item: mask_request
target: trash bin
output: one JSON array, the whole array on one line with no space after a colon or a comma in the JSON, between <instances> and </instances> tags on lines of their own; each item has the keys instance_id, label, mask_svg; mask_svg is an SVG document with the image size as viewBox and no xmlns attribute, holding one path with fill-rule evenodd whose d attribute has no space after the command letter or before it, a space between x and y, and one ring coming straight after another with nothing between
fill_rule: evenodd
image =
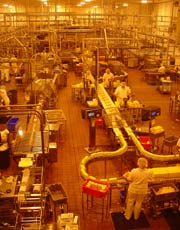
<instances>
[{"instance_id":1,"label":"trash bin","mask_svg":"<svg viewBox=\"0 0 180 230\"><path fill-rule=\"evenodd\" d=\"M13 89L15 90L9 90L7 93L8 96L10 100L10 104L12 105L17 104L17 90Z\"/></svg>"}]
</instances>

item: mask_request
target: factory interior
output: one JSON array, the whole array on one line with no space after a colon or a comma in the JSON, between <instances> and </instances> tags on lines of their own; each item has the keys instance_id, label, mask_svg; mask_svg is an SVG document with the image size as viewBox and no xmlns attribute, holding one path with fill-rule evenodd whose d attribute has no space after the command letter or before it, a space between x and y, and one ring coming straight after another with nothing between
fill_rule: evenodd
<instances>
[{"instance_id":1,"label":"factory interior","mask_svg":"<svg viewBox=\"0 0 180 230\"><path fill-rule=\"evenodd\" d=\"M129 230L133 229L172 230L180 229L180 36L180 0L174 0L35 0L1 0L0 5L0 230ZM148 193L143 201L140 219L125 220L124 214L129 183L123 175L137 167L137 161L140 156L148 160L148 167L153 173L153 180L148 183ZM116 91L125 81L130 93L121 100L116 96ZM106 69L110 70L111 78L105 79Z\"/></svg>"}]
</instances>

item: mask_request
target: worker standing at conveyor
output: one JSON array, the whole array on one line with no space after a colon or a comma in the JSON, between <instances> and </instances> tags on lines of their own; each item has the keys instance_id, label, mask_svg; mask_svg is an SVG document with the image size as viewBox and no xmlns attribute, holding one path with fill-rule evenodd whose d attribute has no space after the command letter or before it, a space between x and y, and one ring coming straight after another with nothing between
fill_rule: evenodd
<instances>
[{"instance_id":1,"label":"worker standing at conveyor","mask_svg":"<svg viewBox=\"0 0 180 230\"><path fill-rule=\"evenodd\" d=\"M158 69L158 73L162 74L163 76L166 72L166 68L162 62L160 66Z\"/></svg>"},{"instance_id":2,"label":"worker standing at conveyor","mask_svg":"<svg viewBox=\"0 0 180 230\"><path fill-rule=\"evenodd\" d=\"M141 211L142 204L144 199L148 192L148 182L153 180L153 174L151 170L146 168L148 167L148 161L144 158L139 158L137 162L138 167L133 169L129 172L128 172L123 175L129 182L128 192L127 196L125 214L125 218L128 220L130 220L134 212L134 219L136 220L139 218Z\"/></svg>"},{"instance_id":3,"label":"worker standing at conveyor","mask_svg":"<svg viewBox=\"0 0 180 230\"><path fill-rule=\"evenodd\" d=\"M15 75L17 74L18 70L17 57L16 59L15 55L12 55L11 59L10 57L11 68L12 74Z\"/></svg>"},{"instance_id":4,"label":"worker standing at conveyor","mask_svg":"<svg viewBox=\"0 0 180 230\"><path fill-rule=\"evenodd\" d=\"M109 88L110 86L110 81L113 80L114 76L114 74L109 70L111 69L107 68L102 78L103 80L103 84L105 88Z\"/></svg>"},{"instance_id":5,"label":"worker standing at conveyor","mask_svg":"<svg viewBox=\"0 0 180 230\"><path fill-rule=\"evenodd\" d=\"M91 72L90 70L87 70L85 74L85 80L87 83L87 87L89 90L89 96L93 96L93 94L95 90L95 81L94 77Z\"/></svg>"},{"instance_id":6,"label":"worker standing at conveyor","mask_svg":"<svg viewBox=\"0 0 180 230\"><path fill-rule=\"evenodd\" d=\"M0 93L1 101L0 105L2 105L9 106L10 102L10 100L7 94L6 87L4 85L0 85Z\"/></svg>"},{"instance_id":7,"label":"worker standing at conveyor","mask_svg":"<svg viewBox=\"0 0 180 230\"><path fill-rule=\"evenodd\" d=\"M10 64L8 60L8 58L3 58L3 62L1 66L1 81L4 82L9 82L10 81L9 77L10 79Z\"/></svg>"},{"instance_id":8,"label":"worker standing at conveyor","mask_svg":"<svg viewBox=\"0 0 180 230\"><path fill-rule=\"evenodd\" d=\"M130 90L129 86L127 86L125 81L121 82L120 86L117 87L114 93L115 96L120 106L126 106L127 101L130 97L131 93L131 88Z\"/></svg>"}]
</instances>

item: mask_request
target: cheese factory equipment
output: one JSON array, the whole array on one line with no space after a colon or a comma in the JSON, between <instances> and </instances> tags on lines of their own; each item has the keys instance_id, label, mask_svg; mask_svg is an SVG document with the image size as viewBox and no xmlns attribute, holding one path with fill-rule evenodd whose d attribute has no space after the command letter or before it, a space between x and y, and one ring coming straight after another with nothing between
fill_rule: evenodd
<instances>
[{"instance_id":1,"label":"cheese factory equipment","mask_svg":"<svg viewBox=\"0 0 180 230\"><path fill-rule=\"evenodd\" d=\"M162 212L163 211L167 209L171 209L175 211L177 211L179 208L179 190L176 185L175 183L163 183L159 185L152 185L150 189L151 191L149 203L149 209L151 213L154 218L161 214Z\"/></svg>"},{"instance_id":2,"label":"cheese factory equipment","mask_svg":"<svg viewBox=\"0 0 180 230\"><path fill-rule=\"evenodd\" d=\"M121 144L117 150L113 151L98 151L86 156L81 160L80 165L80 172L83 179L85 179L90 176L87 171L87 165L91 162L97 159L101 159L102 160L114 157L121 156L126 153L128 149L128 145L118 124L121 123L121 124L128 136L132 141L136 147L139 153L145 157L152 160L156 160L160 162L179 162L180 157L179 154L168 155L152 153L144 148L133 131L128 125L124 119L122 118L120 113L110 97L105 89L102 84L98 84L97 87L98 94L98 98L104 110L108 116L113 115L112 123L112 129L116 138ZM160 167L152 169L157 180L160 178L164 181L174 181L174 179L180 178L180 165L170 167ZM112 178L100 178L104 181L111 183L118 183L122 181L120 177L114 177Z\"/></svg>"},{"instance_id":3,"label":"cheese factory equipment","mask_svg":"<svg viewBox=\"0 0 180 230\"><path fill-rule=\"evenodd\" d=\"M162 93L165 93L170 94L172 90L172 81L170 79L166 79L162 78L164 79L160 79L159 91Z\"/></svg>"},{"instance_id":4,"label":"cheese factory equipment","mask_svg":"<svg viewBox=\"0 0 180 230\"><path fill-rule=\"evenodd\" d=\"M129 15L126 17L118 14L117 19L114 15L108 15L96 17L94 14L84 15L65 14L56 9L56 3L54 9L52 12L46 14L46 7L36 8L38 9L42 9L42 14L39 15L27 10L28 14L23 14L22 6L15 6L15 12L11 9L7 14L5 9L5 14L2 13L2 33L3 37L2 42L7 44L1 45L2 54L7 46L7 53L11 52L12 46L8 39L4 39L3 29L8 30L9 36L14 36L16 32L21 42L25 46L24 49L26 54L25 57L31 58L31 53L32 53L46 49L49 51L53 50L62 55L63 60L62 49L67 43L67 48L74 44L75 46L82 45L83 37L89 42L91 35L98 35L97 43L94 44L98 46L99 38L102 33L101 28L106 28L106 23L108 27L107 33L117 38L111 41L106 37L101 40L107 47L109 56L113 57L112 48L119 47L114 51L119 52L120 58L125 59L125 52L129 53L128 50L128 46L130 49L130 53L127 57L129 67L137 66L137 57L132 57L131 53L145 51L145 53L151 53L145 49L151 47L153 55L156 57L159 50L164 50L164 46L169 50L171 39L167 39L164 35L162 41L158 34L157 38L150 36L144 42L144 36L146 37L147 34L146 27L143 35L136 32L141 32L140 26L144 31L144 22L144 17L139 17L137 21L133 14L133 20ZM115 134L118 138L121 146L117 151L104 153L100 152L92 154L88 159L84 158L81 167L86 174L86 162L94 158L98 158L117 155L126 154L128 147L126 142L118 126L118 118L113 120L112 128ZM33 94L38 94L38 98L37 103L43 99L45 109L52 109L55 105L53 97L49 97L49 88L46 93L43 88L42 90L33 92ZM141 146L129 127L126 127L128 134L134 141L140 153L143 154L151 159L151 157L156 159L160 158L161 162L164 157L166 159L171 156L158 156L145 151ZM80 33L77 32L78 24L92 25L94 28L88 36L85 34L85 30L82 31L82 27L78 28ZM161 31L158 25L158 31L162 32L162 28L165 26L163 22L160 22ZM134 25L129 29L129 21L133 21ZM19 31L11 33L13 27ZM109 32L109 26L112 19L112 27ZM160 20L165 22L164 18L161 15ZM73 64L70 57L68 56L68 61ZM119 30L119 24L122 24L122 29ZM22 11L18 14L14 13L18 10ZM123 33L128 35L123 39ZM180 174L180 169L177 169L177 174ZM26 4L25 10L30 5ZM169 177L172 177L172 172L170 172ZM76 31L74 37L72 31ZM22 56L22 50L21 52L17 52ZM153 27L153 32L157 29ZM20 49L18 45L15 49ZM48 98L52 98L49 103ZM3 17L5 21L5 25L3 22ZM147 27L148 32L151 30ZM19 25L23 27L19 29ZM79 35L81 33L81 40ZM160 46L159 43L163 43ZM136 26L139 21L140 23ZM88 27L85 28L87 31ZM143 18L141 23L141 18ZM126 31L126 26L128 26Z\"/></svg>"},{"instance_id":5,"label":"cheese factory equipment","mask_svg":"<svg viewBox=\"0 0 180 230\"><path fill-rule=\"evenodd\" d=\"M13 199L11 203L13 205L8 206L8 210L15 214L10 219L7 215L3 217L7 222L8 225L6 227L10 224L18 226L18 230L22 227L23 229L32 223L36 221L36 225L40 230L44 208L44 202L45 200L44 195L45 187L44 178L45 172L44 168L45 162L44 163L45 155L45 142L43 133L43 121L42 110L41 105L36 106L36 108L31 108L31 105L15 105L17 106L12 106L11 111L1 111L6 115L10 115L12 111L14 115L22 116L21 118L31 113L30 126L32 135L28 136L28 138L22 135L22 139L21 146L24 147L26 142L34 150L34 154L31 150L27 150L27 156L29 162L30 157L35 164L31 165L26 161L21 162L23 165L19 165L18 176L16 181L16 185L12 185L10 191L9 187L7 193L9 196L10 194ZM18 135L16 131L16 124L18 119L14 119L10 126L13 133L12 143L15 138L18 138L14 134ZM36 137L32 134L35 134L34 131L38 133L37 138L33 141L32 137ZM34 148L35 143L38 148L38 153ZM22 154L26 155L23 149L22 151L17 151ZM20 142L16 139L17 149ZM15 221L10 221L15 215ZM11 190L15 192L12 197ZM3 212L4 216L7 212ZM15 150L15 146L13 146L14 151ZM15 194L16 199L13 198ZM40 129L40 132L36 131ZM27 128L27 133L29 133L28 130ZM11 207L14 208L12 211ZM1 195L1 199L3 198ZM17 208L15 211L15 207ZM22 119L19 120L22 121Z\"/></svg>"},{"instance_id":6,"label":"cheese factory equipment","mask_svg":"<svg viewBox=\"0 0 180 230\"><path fill-rule=\"evenodd\" d=\"M55 108L56 106L57 101L56 88L55 84L54 84L52 79L35 79L26 89L26 95L27 103L30 104L37 104L41 102L43 104L43 108L46 109Z\"/></svg>"}]
</instances>

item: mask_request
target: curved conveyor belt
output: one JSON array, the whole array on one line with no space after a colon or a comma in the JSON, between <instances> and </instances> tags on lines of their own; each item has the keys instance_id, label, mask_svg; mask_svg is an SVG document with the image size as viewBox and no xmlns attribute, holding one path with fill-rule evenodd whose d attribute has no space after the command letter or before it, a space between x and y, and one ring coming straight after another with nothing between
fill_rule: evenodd
<instances>
[{"instance_id":1,"label":"curved conveyor belt","mask_svg":"<svg viewBox=\"0 0 180 230\"><path fill-rule=\"evenodd\" d=\"M180 163L180 158L179 154L175 155L162 155L164 154L159 155L154 153L152 153L144 149L144 148L133 132L131 128L127 125L126 121L121 118L119 110L117 108L106 91L102 84L98 84L98 97L104 109L106 114L112 117L114 119L111 119L113 132L118 139L121 144L120 148L114 151L103 151L96 152L86 156L81 160L80 165L80 173L83 179L87 179L89 177L96 179L95 177L88 174L87 169L87 165L91 162L97 159L102 159L116 157L125 154L128 148L127 142L126 141L121 131L117 126L117 122L120 123L134 143L141 155L142 155L147 158L154 160L161 161L179 161ZM153 168L152 169L156 178L163 179L180 178L180 166L178 165L176 166ZM117 178L113 178L102 178L98 180L104 181L110 183L118 183L122 180L121 177Z\"/></svg>"}]
</instances>

